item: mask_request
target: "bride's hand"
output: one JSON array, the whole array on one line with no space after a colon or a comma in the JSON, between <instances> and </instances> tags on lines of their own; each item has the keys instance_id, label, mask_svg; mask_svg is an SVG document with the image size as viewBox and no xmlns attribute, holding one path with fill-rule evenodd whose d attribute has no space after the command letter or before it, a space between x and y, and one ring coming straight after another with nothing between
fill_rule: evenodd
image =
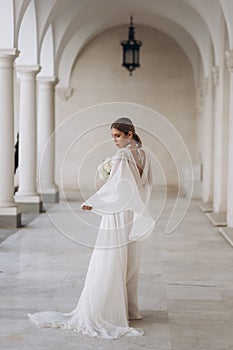
<instances>
[{"instance_id":1,"label":"bride's hand","mask_svg":"<svg viewBox=\"0 0 233 350\"><path fill-rule=\"evenodd\" d=\"M82 205L81 209L84 210L89 210L89 211L93 208L90 206L86 205Z\"/></svg>"}]
</instances>

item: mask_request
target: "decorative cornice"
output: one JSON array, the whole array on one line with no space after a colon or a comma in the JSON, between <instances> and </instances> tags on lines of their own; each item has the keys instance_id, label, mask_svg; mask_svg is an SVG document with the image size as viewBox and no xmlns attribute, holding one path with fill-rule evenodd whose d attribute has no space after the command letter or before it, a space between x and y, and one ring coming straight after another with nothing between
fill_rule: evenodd
<instances>
[{"instance_id":1,"label":"decorative cornice","mask_svg":"<svg viewBox=\"0 0 233 350\"><path fill-rule=\"evenodd\" d=\"M200 115L202 114L203 110L204 102L205 98L207 95L209 91L209 87L210 79L209 77L204 77L202 81L201 82L200 86L196 89L196 106L197 114Z\"/></svg>"},{"instance_id":2,"label":"decorative cornice","mask_svg":"<svg viewBox=\"0 0 233 350\"><path fill-rule=\"evenodd\" d=\"M212 69L212 74L213 82L215 86L219 85L219 82L220 70L219 66L213 66Z\"/></svg>"},{"instance_id":3,"label":"decorative cornice","mask_svg":"<svg viewBox=\"0 0 233 350\"><path fill-rule=\"evenodd\" d=\"M229 49L231 50L227 50L225 53L226 58L226 62L228 69L230 73L233 73L233 49Z\"/></svg>"},{"instance_id":4,"label":"decorative cornice","mask_svg":"<svg viewBox=\"0 0 233 350\"><path fill-rule=\"evenodd\" d=\"M56 90L58 97L59 95L59 98L65 101L69 99L73 94L73 90L74 90L73 88L57 87L56 86Z\"/></svg>"}]
</instances>

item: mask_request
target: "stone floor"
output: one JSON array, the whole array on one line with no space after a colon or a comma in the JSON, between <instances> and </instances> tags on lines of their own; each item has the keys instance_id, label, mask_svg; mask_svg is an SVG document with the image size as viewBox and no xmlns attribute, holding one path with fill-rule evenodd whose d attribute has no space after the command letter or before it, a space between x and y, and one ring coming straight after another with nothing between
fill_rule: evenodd
<instances>
[{"instance_id":1,"label":"stone floor","mask_svg":"<svg viewBox=\"0 0 233 350\"><path fill-rule=\"evenodd\" d=\"M99 218L92 213L81 213L79 203L67 203L63 201L49 208L48 213L41 214L24 227L9 235L0 245L0 290L0 348L4 350L38 350L42 349L51 350L87 349L104 350L137 350L141 349L176 350L233 350L233 249L218 232L218 228L213 227L194 201L191 202L188 212L176 230L169 234L163 233L175 200L174 195L170 194L167 199L165 208L158 222L155 232L143 243L142 252L139 298L142 320L132 322L133 325L144 329L145 335L141 337L127 337L114 341L91 338L67 330L38 328L27 319L27 313L42 310L57 310L68 312L75 307L82 288L91 253ZM154 213L159 212L161 197L159 193L153 193L152 209ZM174 215L180 215L185 206L185 199L182 199ZM85 222L92 224L88 228Z\"/></svg>"}]
</instances>

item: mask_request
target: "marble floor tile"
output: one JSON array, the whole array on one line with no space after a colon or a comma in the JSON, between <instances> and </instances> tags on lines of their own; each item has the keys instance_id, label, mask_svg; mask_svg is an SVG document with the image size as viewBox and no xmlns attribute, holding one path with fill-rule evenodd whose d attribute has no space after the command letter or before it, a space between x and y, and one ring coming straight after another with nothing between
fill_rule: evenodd
<instances>
[{"instance_id":1,"label":"marble floor tile","mask_svg":"<svg viewBox=\"0 0 233 350\"><path fill-rule=\"evenodd\" d=\"M168 299L177 300L185 300L189 299L190 300L214 300L218 301L223 299L222 298L217 287L206 286L184 285L167 285L167 295Z\"/></svg>"},{"instance_id":2,"label":"marble floor tile","mask_svg":"<svg viewBox=\"0 0 233 350\"><path fill-rule=\"evenodd\" d=\"M216 350L220 350L232 349L233 339L232 329L233 325L233 317L232 312L220 312L213 309L212 311L208 311L202 312L202 311L182 313L170 313L169 317L171 329L171 336L173 348L175 350L191 350L198 349L202 350L207 349Z\"/></svg>"},{"instance_id":3,"label":"marble floor tile","mask_svg":"<svg viewBox=\"0 0 233 350\"><path fill-rule=\"evenodd\" d=\"M159 350L233 350L233 250L197 207L195 201L191 202L188 212L178 228L171 234L165 234L165 228L176 198L174 194L169 194L164 211L151 237L143 242L141 249L141 271L139 285L139 306L143 319L139 321L132 321L130 325L144 329L145 335L141 337L126 337L116 340L110 340L93 338L67 330L46 328L37 328L27 317L27 312L54 310L69 312L75 307L82 290L92 250L91 244L95 241L99 219L91 213L82 213L78 202L67 203L63 201L57 204L49 206L49 216L45 213L30 219L24 227L9 235L0 244L0 297L0 349L7 350L93 350L140 350L144 349ZM152 208L154 215L159 212L161 193L155 192L152 199ZM69 237L58 230L56 224L69 230ZM182 200L176 214L180 214L184 208L185 199ZM89 220L92 226L86 227L82 221Z\"/></svg>"}]
</instances>

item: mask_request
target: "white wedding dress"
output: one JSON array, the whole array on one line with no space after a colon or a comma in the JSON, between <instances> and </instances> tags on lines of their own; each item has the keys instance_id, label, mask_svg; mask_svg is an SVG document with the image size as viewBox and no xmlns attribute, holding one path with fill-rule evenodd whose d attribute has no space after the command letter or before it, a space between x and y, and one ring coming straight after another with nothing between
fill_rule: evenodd
<instances>
[{"instance_id":1,"label":"white wedding dress","mask_svg":"<svg viewBox=\"0 0 233 350\"><path fill-rule=\"evenodd\" d=\"M137 154L144 159L144 169L141 177L133 154L130 148L126 147L118 150L112 160L112 168L109 179L94 195L87 200L85 204L92 206L94 212L102 216L96 243L89 265L84 286L76 308L71 313L64 313L53 311L46 311L28 314L31 321L42 327L53 327L73 330L94 337L115 339L125 336L139 336L144 334L143 330L134 328L129 326L129 320L141 318L138 312L137 292L139 269L140 241L145 238L152 232L155 223L149 212L149 201L152 182L151 165L145 150L137 148Z\"/></svg>"}]
</instances>

